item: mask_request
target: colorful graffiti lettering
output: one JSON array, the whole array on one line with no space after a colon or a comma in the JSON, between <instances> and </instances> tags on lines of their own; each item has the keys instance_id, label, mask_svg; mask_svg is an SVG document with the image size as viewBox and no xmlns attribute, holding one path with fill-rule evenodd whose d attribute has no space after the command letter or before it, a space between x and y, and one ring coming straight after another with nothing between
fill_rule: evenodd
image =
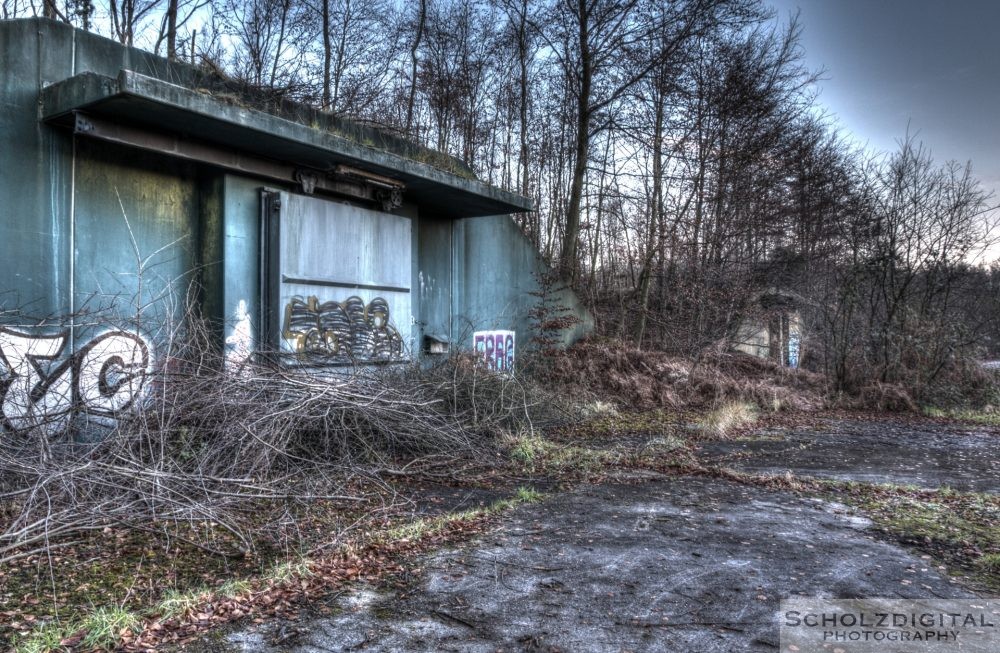
<instances>
[{"instance_id":1,"label":"colorful graffiti lettering","mask_svg":"<svg viewBox=\"0 0 1000 653\"><path fill-rule=\"evenodd\" d=\"M390 323L390 312L388 302L380 297L374 298L366 305L360 297L352 296L342 302L332 301L321 303L317 297L311 296L304 300L296 296L286 306L283 333L284 340L294 353L319 356L330 362L377 362L399 360L403 358L403 343L400 334Z\"/></svg>"},{"instance_id":2,"label":"colorful graffiti lettering","mask_svg":"<svg viewBox=\"0 0 1000 653\"><path fill-rule=\"evenodd\" d=\"M508 372L514 370L515 350L515 331L483 331L473 333L473 347L484 359L491 370Z\"/></svg>"},{"instance_id":3,"label":"colorful graffiti lettering","mask_svg":"<svg viewBox=\"0 0 1000 653\"><path fill-rule=\"evenodd\" d=\"M66 430L74 412L111 417L131 407L141 395L151 372L151 347L140 335L125 331L110 331L94 338L73 354L60 361L68 339L68 332L52 335L37 335L0 327L0 425L11 431L22 432L41 431L48 436Z\"/></svg>"}]
</instances>

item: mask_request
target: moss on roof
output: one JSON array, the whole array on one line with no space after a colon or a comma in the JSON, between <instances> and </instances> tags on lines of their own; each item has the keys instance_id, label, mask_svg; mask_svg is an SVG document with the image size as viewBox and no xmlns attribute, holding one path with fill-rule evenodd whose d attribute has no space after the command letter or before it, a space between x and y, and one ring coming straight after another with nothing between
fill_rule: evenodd
<instances>
[{"instance_id":1,"label":"moss on roof","mask_svg":"<svg viewBox=\"0 0 1000 653\"><path fill-rule=\"evenodd\" d=\"M386 128L378 128L323 111L305 103L288 98L288 93L280 89L256 87L228 77L210 68L192 67L195 74L193 90L208 94L218 100L271 114L316 129L328 132L362 146L408 158L465 179L477 179L473 170L458 159L445 153L421 146Z\"/></svg>"}]
</instances>

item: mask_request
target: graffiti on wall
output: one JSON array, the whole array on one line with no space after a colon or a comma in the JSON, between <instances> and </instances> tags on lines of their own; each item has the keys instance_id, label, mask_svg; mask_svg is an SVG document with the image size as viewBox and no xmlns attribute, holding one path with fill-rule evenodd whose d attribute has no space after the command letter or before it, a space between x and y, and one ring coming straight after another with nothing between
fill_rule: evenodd
<instances>
[{"instance_id":1,"label":"graffiti on wall","mask_svg":"<svg viewBox=\"0 0 1000 653\"><path fill-rule=\"evenodd\" d=\"M235 312L235 321L232 333L225 338L226 351L225 362L227 371L244 376L250 376L252 372L250 364L254 353L254 341L253 328L247 306L246 300L240 299Z\"/></svg>"},{"instance_id":2,"label":"graffiti on wall","mask_svg":"<svg viewBox=\"0 0 1000 653\"><path fill-rule=\"evenodd\" d=\"M95 337L74 352L64 356L64 351L69 340L69 332L41 335L0 327L0 425L9 430L20 432L39 430L48 435L66 430L74 413L79 412L99 416L112 417L132 407L141 396L151 373L152 349L144 338L135 333L126 331L109 331Z\"/></svg>"},{"instance_id":3,"label":"graffiti on wall","mask_svg":"<svg viewBox=\"0 0 1000 653\"><path fill-rule=\"evenodd\" d=\"M360 297L353 296L341 302L331 301L321 303L315 295L304 300L299 297L292 298L285 308L284 326L282 335L288 347L297 354L318 356L329 362L378 362L400 360L403 356L403 341L398 331L391 325L389 304L384 298L376 297L366 304Z\"/></svg>"},{"instance_id":4,"label":"graffiti on wall","mask_svg":"<svg viewBox=\"0 0 1000 653\"><path fill-rule=\"evenodd\" d=\"M483 357L487 365L491 370L500 371L513 371L515 355L515 331L496 330L476 332L473 335L473 345L476 352Z\"/></svg>"}]
</instances>

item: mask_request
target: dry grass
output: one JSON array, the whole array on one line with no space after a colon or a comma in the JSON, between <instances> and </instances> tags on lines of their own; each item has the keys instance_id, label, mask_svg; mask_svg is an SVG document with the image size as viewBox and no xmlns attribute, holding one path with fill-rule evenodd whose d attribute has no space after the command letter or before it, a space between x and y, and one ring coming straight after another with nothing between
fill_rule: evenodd
<instances>
[{"instance_id":1,"label":"dry grass","mask_svg":"<svg viewBox=\"0 0 1000 653\"><path fill-rule=\"evenodd\" d=\"M702 419L699 425L700 434L707 438L720 439L728 437L751 425L757 420L759 412L756 406L747 402L737 401L728 401L709 411Z\"/></svg>"}]
</instances>

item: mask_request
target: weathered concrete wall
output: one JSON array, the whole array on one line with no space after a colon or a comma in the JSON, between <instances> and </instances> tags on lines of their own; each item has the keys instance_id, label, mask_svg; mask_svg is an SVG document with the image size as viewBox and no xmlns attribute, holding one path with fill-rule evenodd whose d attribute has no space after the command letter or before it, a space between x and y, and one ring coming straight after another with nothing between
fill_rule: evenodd
<instances>
[{"instance_id":1,"label":"weathered concrete wall","mask_svg":"<svg viewBox=\"0 0 1000 653\"><path fill-rule=\"evenodd\" d=\"M25 432L59 432L74 422L80 432L89 432L140 401L155 365L162 359L163 344L183 313L185 292L197 265L198 233L196 229L199 197L193 165L155 158L134 150L79 141L70 157L69 210L53 227L60 241L50 256L36 258L29 252L21 252L3 262L3 286L12 288L0 332L0 378L5 381L0 399L0 427ZM13 252L31 239L16 216L3 222L0 231ZM17 280L22 277L40 281L23 287ZM15 204L19 197L13 189L4 188ZM57 272L66 276L49 275L55 262ZM49 288L39 288L47 278Z\"/></svg>"},{"instance_id":2,"label":"weathered concrete wall","mask_svg":"<svg viewBox=\"0 0 1000 653\"><path fill-rule=\"evenodd\" d=\"M732 348L738 351L762 358L769 358L770 342L769 331L766 324L756 320L747 320L740 326Z\"/></svg>"},{"instance_id":3,"label":"weathered concrete wall","mask_svg":"<svg viewBox=\"0 0 1000 653\"><path fill-rule=\"evenodd\" d=\"M89 267L112 269L121 262L117 247L124 225L112 181L138 202L154 196L165 205L159 213L149 215L150 221L136 220L137 240L143 249L167 236L176 235L179 212L187 211L195 197L191 169L184 172L186 191L167 179L179 170L133 154L119 163L99 152L106 151L74 138L67 132L49 127L38 120L38 93L43 87L83 71L93 71L111 75L124 68L183 82L190 73L186 67L174 65L163 59L72 28L54 21L34 19L0 22L0 148L0 210L5 232L0 240L0 258L13 280L0 288L0 308L17 308L34 317L74 313L95 292L115 292L115 287L105 285L109 277ZM195 235L190 224L180 229L188 241ZM93 234L95 219L103 224ZM117 221L104 228L103 219ZM159 264L172 254L157 257Z\"/></svg>"},{"instance_id":4,"label":"weathered concrete wall","mask_svg":"<svg viewBox=\"0 0 1000 653\"><path fill-rule=\"evenodd\" d=\"M741 324L732 346L734 350L758 357L771 359L780 364L798 368L801 357L802 321L798 311L786 311L748 318Z\"/></svg>"},{"instance_id":5,"label":"weathered concrete wall","mask_svg":"<svg viewBox=\"0 0 1000 653\"><path fill-rule=\"evenodd\" d=\"M83 305L98 306L114 303L128 316L141 315L148 323L151 330L164 321L182 318L188 285L197 281L199 254L200 193L197 166L164 157L150 155L137 150L79 138L76 144L75 241L74 287L78 311Z\"/></svg>"},{"instance_id":6,"label":"weathered concrete wall","mask_svg":"<svg viewBox=\"0 0 1000 653\"><path fill-rule=\"evenodd\" d=\"M220 260L215 267L222 272L222 310L213 314L223 319L225 326L224 336L228 355L238 359L243 358L248 346L252 349L260 335L260 257L261 253L260 214L260 194L262 185L261 181L225 174L223 185L223 235Z\"/></svg>"},{"instance_id":7,"label":"weathered concrete wall","mask_svg":"<svg viewBox=\"0 0 1000 653\"><path fill-rule=\"evenodd\" d=\"M460 220L455 223L455 303L453 322L453 337L464 346L470 346L473 332L487 330L516 330L518 350L523 351L531 346L533 338L531 312L540 302L541 279L551 271L533 245L508 215ZM572 291L557 283L550 286L547 302L551 308L565 308L580 320L576 325L561 334L563 344L569 344L593 330L593 317Z\"/></svg>"},{"instance_id":8,"label":"weathered concrete wall","mask_svg":"<svg viewBox=\"0 0 1000 653\"><path fill-rule=\"evenodd\" d=\"M452 247L454 222L446 219L438 219L425 215L419 221L417 231L418 246L417 259L418 268L414 287L419 311L418 319L420 330L419 346L423 348L428 346L423 338L430 338L450 344L451 340L453 273L453 254Z\"/></svg>"},{"instance_id":9,"label":"weathered concrete wall","mask_svg":"<svg viewBox=\"0 0 1000 653\"><path fill-rule=\"evenodd\" d=\"M0 216L5 232L0 240L0 256L7 278L0 288L0 308L8 310L20 307L38 316L66 313L70 309L71 195L71 141L53 133L37 122L37 96L42 80L49 78L51 68L71 66L72 46L69 42L53 42L41 47L34 20L0 24L0 137Z\"/></svg>"},{"instance_id":10,"label":"weathered concrete wall","mask_svg":"<svg viewBox=\"0 0 1000 653\"><path fill-rule=\"evenodd\" d=\"M212 235L201 227L200 216L204 209L203 187L213 179L201 166L77 137L39 121L38 99L41 88L88 69L112 74L123 67L183 80L183 70L162 60L52 21L36 20L0 22L0 296L0 377L4 382L0 405L0 430L57 432L74 422L85 431L140 401L153 368L162 360L162 342L184 309L184 294L199 269L203 239Z\"/></svg>"}]
</instances>

